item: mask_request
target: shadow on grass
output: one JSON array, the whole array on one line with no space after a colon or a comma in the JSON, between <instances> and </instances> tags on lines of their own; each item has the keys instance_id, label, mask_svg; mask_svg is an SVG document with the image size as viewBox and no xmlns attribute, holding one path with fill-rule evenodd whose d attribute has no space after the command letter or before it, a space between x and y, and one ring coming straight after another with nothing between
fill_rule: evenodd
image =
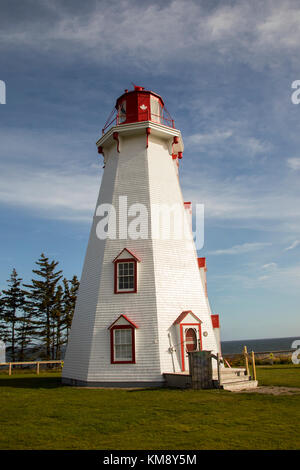
<instances>
[{"instance_id":1,"label":"shadow on grass","mask_svg":"<svg viewBox=\"0 0 300 470\"><path fill-rule=\"evenodd\" d=\"M19 377L12 377L2 378L1 376L0 383L0 387L27 388L35 389L44 388L44 389L59 388L64 387L61 383L61 377Z\"/></svg>"},{"instance_id":2,"label":"shadow on grass","mask_svg":"<svg viewBox=\"0 0 300 470\"><path fill-rule=\"evenodd\" d=\"M292 370L299 369L300 372L300 365L289 364L287 365L283 365L277 364L279 365L257 365L257 368L261 370L263 369L268 370Z\"/></svg>"},{"instance_id":3,"label":"shadow on grass","mask_svg":"<svg viewBox=\"0 0 300 470\"><path fill-rule=\"evenodd\" d=\"M128 388L125 390L131 393L142 392L146 392L169 391L173 389L163 386L161 387L156 387L142 388L138 388L128 389Z\"/></svg>"}]
</instances>

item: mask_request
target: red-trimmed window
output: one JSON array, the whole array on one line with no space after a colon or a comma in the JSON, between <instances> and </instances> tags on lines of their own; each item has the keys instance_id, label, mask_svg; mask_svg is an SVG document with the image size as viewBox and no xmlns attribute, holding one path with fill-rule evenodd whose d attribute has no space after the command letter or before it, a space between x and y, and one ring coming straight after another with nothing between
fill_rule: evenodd
<instances>
[{"instance_id":1,"label":"red-trimmed window","mask_svg":"<svg viewBox=\"0 0 300 470\"><path fill-rule=\"evenodd\" d=\"M115 293L137 293L137 261L132 258L130 259L120 259L115 262Z\"/></svg>"},{"instance_id":2,"label":"red-trimmed window","mask_svg":"<svg viewBox=\"0 0 300 470\"><path fill-rule=\"evenodd\" d=\"M135 363L135 328L129 325L117 325L110 328L111 340L111 363L115 364L128 363Z\"/></svg>"},{"instance_id":3,"label":"red-trimmed window","mask_svg":"<svg viewBox=\"0 0 300 470\"><path fill-rule=\"evenodd\" d=\"M133 252L126 248L124 248L113 261L114 265L114 294L125 293L137 293L137 264L140 260Z\"/></svg>"}]
</instances>

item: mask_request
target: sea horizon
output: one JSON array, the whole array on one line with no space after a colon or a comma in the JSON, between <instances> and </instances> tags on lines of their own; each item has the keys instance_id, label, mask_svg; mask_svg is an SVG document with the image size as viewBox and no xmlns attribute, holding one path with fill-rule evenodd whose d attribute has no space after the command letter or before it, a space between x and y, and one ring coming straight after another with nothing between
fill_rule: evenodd
<instances>
[{"instance_id":1,"label":"sea horizon","mask_svg":"<svg viewBox=\"0 0 300 470\"><path fill-rule=\"evenodd\" d=\"M249 339L231 340L227 340L221 341L222 354L238 353L242 352L244 346L246 346L249 351L259 352L274 351L279 351L292 350L292 343L296 340L300 340L300 334L297 336L283 337L271 338Z\"/></svg>"}]
</instances>

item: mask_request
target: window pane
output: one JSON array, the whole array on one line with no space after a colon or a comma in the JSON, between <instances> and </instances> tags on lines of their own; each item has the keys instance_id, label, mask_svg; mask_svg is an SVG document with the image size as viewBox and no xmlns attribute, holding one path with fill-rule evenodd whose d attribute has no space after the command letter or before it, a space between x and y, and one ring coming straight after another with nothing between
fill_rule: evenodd
<instances>
[{"instance_id":1,"label":"window pane","mask_svg":"<svg viewBox=\"0 0 300 470\"><path fill-rule=\"evenodd\" d=\"M133 290L135 285L135 271L134 262L125 262L123 263L118 263L118 290Z\"/></svg>"},{"instance_id":2,"label":"window pane","mask_svg":"<svg viewBox=\"0 0 300 470\"><path fill-rule=\"evenodd\" d=\"M132 335L133 333L131 329L118 329L114 330L114 350L115 360L132 360Z\"/></svg>"}]
</instances>

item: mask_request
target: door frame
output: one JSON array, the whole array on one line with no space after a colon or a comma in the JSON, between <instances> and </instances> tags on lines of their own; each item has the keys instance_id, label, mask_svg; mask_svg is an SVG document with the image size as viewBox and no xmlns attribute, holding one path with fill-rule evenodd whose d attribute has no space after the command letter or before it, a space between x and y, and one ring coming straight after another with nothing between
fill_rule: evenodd
<instances>
[{"instance_id":1,"label":"door frame","mask_svg":"<svg viewBox=\"0 0 300 470\"><path fill-rule=\"evenodd\" d=\"M181 323L180 326L180 333L181 355L181 367L183 372L189 369L188 359L188 355L186 351L185 342L186 342L185 333L189 328L194 328L196 331L197 342L198 346L197 350L202 350L201 324L202 323L198 323L194 322L196 323Z\"/></svg>"}]
</instances>

